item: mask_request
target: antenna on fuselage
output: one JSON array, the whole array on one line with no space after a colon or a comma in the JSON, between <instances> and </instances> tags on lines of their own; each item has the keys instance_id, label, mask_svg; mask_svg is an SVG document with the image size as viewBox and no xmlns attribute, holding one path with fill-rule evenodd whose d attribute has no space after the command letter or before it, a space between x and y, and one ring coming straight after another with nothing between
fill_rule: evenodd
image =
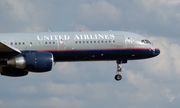
<instances>
[{"instance_id":1,"label":"antenna on fuselage","mask_svg":"<svg viewBox=\"0 0 180 108\"><path fill-rule=\"evenodd\" d=\"M48 30L50 32L51 32L49 28Z\"/></svg>"}]
</instances>

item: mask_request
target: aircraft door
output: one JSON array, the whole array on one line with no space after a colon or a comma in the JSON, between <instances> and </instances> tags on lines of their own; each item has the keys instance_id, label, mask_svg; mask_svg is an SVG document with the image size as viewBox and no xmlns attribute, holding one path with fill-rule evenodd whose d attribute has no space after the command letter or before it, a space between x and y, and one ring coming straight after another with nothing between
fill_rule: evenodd
<instances>
[{"instance_id":1,"label":"aircraft door","mask_svg":"<svg viewBox=\"0 0 180 108\"><path fill-rule=\"evenodd\" d=\"M127 49L131 49L132 47L132 37L129 35L125 35L125 45Z\"/></svg>"},{"instance_id":2,"label":"aircraft door","mask_svg":"<svg viewBox=\"0 0 180 108\"><path fill-rule=\"evenodd\" d=\"M60 50L64 50L65 48L65 40L61 39L59 39L58 44L58 49Z\"/></svg>"}]
</instances>

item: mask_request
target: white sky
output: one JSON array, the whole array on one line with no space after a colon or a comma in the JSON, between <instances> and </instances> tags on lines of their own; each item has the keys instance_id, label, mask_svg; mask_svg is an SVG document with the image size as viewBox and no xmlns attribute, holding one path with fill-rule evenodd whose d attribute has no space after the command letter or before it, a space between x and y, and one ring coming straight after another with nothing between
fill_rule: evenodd
<instances>
[{"instance_id":1,"label":"white sky","mask_svg":"<svg viewBox=\"0 0 180 108\"><path fill-rule=\"evenodd\" d=\"M151 108L179 108L180 94L179 92L180 88L180 49L179 41L180 29L180 1L178 0L118 0L39 0L0 0L0 32L48 32L48 28L52 31L76 31L81 30L85 31L104 30L119 30L135 32L146 37L161 49L161 54L157 57L151 59L136 61L128 61L128 63L123 65L124 71L121 73L123 77L122 81L118 82L114 80L114 76L116 73L116 61L102 62L73 62L57 63L54 67L52 71L45 73L29 73L28 76L16 78L0 76L0 107L5 108L33 108L31 107L40 108L91 108L95 107L104 108L115 108L119 107L126 108L138 108L142 107Z\"/></svg>"}]
</instances>

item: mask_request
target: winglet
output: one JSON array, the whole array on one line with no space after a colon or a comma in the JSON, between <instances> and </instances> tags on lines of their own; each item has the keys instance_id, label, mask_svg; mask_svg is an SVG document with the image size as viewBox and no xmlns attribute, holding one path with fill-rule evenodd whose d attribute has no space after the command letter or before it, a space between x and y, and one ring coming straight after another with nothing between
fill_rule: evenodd
<instances>
[{"instance_id":1,"label":"winglet","mask_svg":"<svg viewBox=\"0 0 180 108\"><path fill-rule=\"evenodd\" d=\"M20 50L16 48L6 44L2 42L0 42L0 52L5 52L3 53L10 52L14 52L21 53L21 51Z\"/></svg>"}]
</instances>

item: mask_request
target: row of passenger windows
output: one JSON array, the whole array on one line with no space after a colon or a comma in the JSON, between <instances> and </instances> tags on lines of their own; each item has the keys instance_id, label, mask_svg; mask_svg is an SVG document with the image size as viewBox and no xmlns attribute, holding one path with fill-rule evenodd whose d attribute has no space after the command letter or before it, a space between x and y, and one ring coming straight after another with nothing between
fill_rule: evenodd
<instances>
[{"instance_id":1,"label":"row of passenger windows","mask_svg":"<svg viewBox=\"0 0 180 108\"><path fill-rule=\"evenodd\" d=\"M108 40L102 41L104 40L100 41L75 41L76 44L80 43L78 44L84 43L82 44L89 43L115 43L115 40L111 40L107 41Z\"/></svg>"},{"instance_id":2,"label":"row of passenger windows","mask_svg":"<svg viewBox=\"0 0 180 108\"><path fill-rule=\"evenodd\" d=\"M40 41L39 40L38 45L51 44L56 44L56 42L52 41L54 42L49 41L51 42L46 42Z\"/></svg>"},{"instance_id":3,"label":"row of passenger windows","mask_svg":"<svg viewBox=\"0 0 180 108\"><path fill-rule=\"evenodd\" d=\"M11 42L10 45L25 45L25 42L14 42L16 43ZM29 43L32 44L32 42Z\"/></svg>"},{"instance_id":4,"label":"row of passenger windows","mask_svg":"<svg viewBox=\"0 0 180 108\"><path fill-rule=\"evenodd\" d=\"M80 43L78 44L84 43L82 44L88 43L86 44L91 43L115 43L115 40L111 40L107 41L108 40L102 41L104 40L100 41L75 41L76 44ZM50 42L52 41L48 42L39 41L37 44L39 45L50 44L56 44L56 42ZM14 45L24 45L27 43L23 42L13 42L15 43L12 42L9 44ZM32 45L34 43L30 42L29 41L29 45Z\"/></svg>"},{"instance_id":5,"label":"row of passenger windows","mask_svg":"<svg viewBox=\"0 0 180 108\"><path fill-rule=\"evenodd\" d=\"M22 42L11 42L10 45L24 45L28 43ZM48 44L57 44L54 42L38 42L37 44L39 45ZM32 45L34 43L30 42L29 41L29 45Z\"/></svg>"}]
</instances>

